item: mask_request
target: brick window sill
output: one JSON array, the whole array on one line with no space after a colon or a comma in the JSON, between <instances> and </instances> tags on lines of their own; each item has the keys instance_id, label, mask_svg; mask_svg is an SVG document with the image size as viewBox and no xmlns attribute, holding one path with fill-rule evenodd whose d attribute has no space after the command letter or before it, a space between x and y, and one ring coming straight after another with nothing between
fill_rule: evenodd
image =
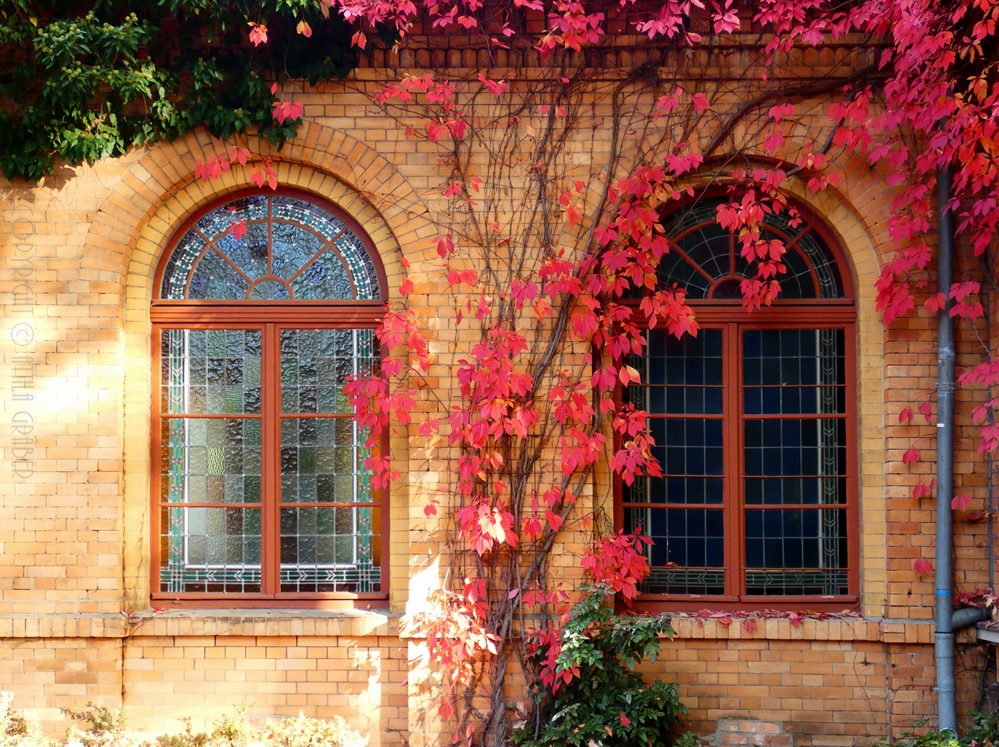
<instances>
[{"instance_id":1,"label":"brick window sill","mask_svg":"<svg viewBox=\"0 0 999 747\"><path fill-rule=\"evenodd\" d=\"M191 636L273 636L312 637L348 636L352 637L399 636L401 614L384 611L359 611L227 609L223 610L174 610L155 612L151 610L135 613L128 617L123 614L70 614L12 615L0 616L0 638L124 638L142 636L186 637Z\"/></svg>"},{"instance_id":2,"label":"brick window sill","mask_svg":"<svg viewBox=\"0 0 999 747\"><path fill-rule=\"evenodd\" d=\"M794 626L789 619L757 619L755 630L748 630L744 623L748 618L733 615L728 625L715 618L698 618L681 614L673 614L671 624L677 632L676 639L747 640L865 641L889 643L933 644L934 625L932 620L920 620L865 617L819 620L806 618ZM962 631L959 635L968 635L968 631Z\"/></svg>"}]
</instances>

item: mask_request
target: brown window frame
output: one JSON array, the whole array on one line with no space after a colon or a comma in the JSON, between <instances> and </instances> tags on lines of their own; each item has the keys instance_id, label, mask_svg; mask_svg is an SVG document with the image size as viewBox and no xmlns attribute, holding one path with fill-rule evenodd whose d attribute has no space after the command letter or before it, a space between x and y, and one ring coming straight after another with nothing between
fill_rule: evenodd
<instances>
[{"instance_id":1,"label":"brown window frame","mask_svg":"<svg viewBox=\"0 0 999 747\"><path fill-rule=\"evenodd\" d=\"M208 203L187 218L176 230L166 246L154 276L153 299L150 307L152 378L150 499L151 503L150 569L151 597L157 606L169 608L308 608L323 609L386 608L390 585L389 496L386 488L373 488L375 500L370 506L379 509L380 592L359 593L341 592L280 592L280 509L298 506L280 501L280 422L287 417L314 418L318 415L281 413L280 332L286 329L374 329L380 324L387 307L387 277L377 249L363 228L351 217L329 201L300 190L281 188L275 191L246 190L225 195ZM160 590L161 545L160 511L166 504L160 498L161 423L166 416L161 411L161 331L175 329L212 329L257 330L261 331L261 414L240 417L262 421L261 460L261 504L239 504L261 510L261 592L164 592ZM262 194L269 196L287 196L309 201L337 217L360 239L376 268L381 300L314 301L233 301L160 299L163 273L179 241L199 219L221 206L241 198ZM388 453L389 433L383 430L379 439L381 453ZM332 419L353 418L350 414L321 413L318 417ZM196 415L200 417L223 418L227 415ZM339 507L339 503L328 503L322 507Z\"/></svg>"},{"instance_id":2,"label":"brown window frame","mask_svg":"<svg viewBox=\"0 0 999 747\"><path fill-rule=\"evenodd\" d=\"M726 610L772 609L786 611L806 609L829 611L859 608L859 539L859 457L857 445L857 355L855 295L850 267L838 241L816 216L797 204L807 227L820 235L835 258L843 285L843 299L779 299L770 306L748 312L739 300L689 300L701 329L722 329L723 359L723 443L733 445L724 449L723 494L725 593L714 595L640 593L632 607L638 611L695 611L707 608ZM847 594L832 596L808 595L746 595L746 552L744 483L745 477L744 421L763 418L744 413L742 332L748 330L789 329L843 329L844 341L846 449ZM623 480L615 474L613 484L615 530L624 528ZM639 301L627 301L633 306L632 320L638 327L647 328L647 318L637 307ZM661 503L658 508L690 508L688 504ZM802 419L800 415L763 416L778 419ZM737 253L736 238L730 235L730 252ZM684 230L684 235L706 224L702 222ZM615 448L620 448L621 437L615 433Z\"/></svg>"}]
</instances>

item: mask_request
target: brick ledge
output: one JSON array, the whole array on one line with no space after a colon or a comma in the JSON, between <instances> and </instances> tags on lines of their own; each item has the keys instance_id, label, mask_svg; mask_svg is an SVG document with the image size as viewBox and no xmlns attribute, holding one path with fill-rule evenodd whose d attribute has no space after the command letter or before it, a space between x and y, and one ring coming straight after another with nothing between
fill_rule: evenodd
<instances>
[{"instance_id":1,"label":"brick ledge","mask_svg":"<svg viewBox=\"0 0 999 747\"><path fill-rule=\"evenodd\" d=\"M787 619L774 619L756 620L756 629L750 632L744 625L745 619L733 616L730 624L726 625L714 618L700 619L674 616L671 623L677 634L676 639L750 640L865 641L891 643L929 644L933 642L934 625L932 620L895 619L891 618L845 618L825 620L804 619L796 627Z\"/></svg>"},{"instance_id":2,"label":"brick ledge","mask_svg":"<svg viewBox=\"0 0 999 747\"><path fill-rule=\"evenodd\" d=\"M0 638L119 638L161 636L173 637L200 636L346 636L356 637L387 636L398 637L400 613L356 611L273 610L175 610L157 613L150 611L131 614L62 614L0 615Z\"/></svg>"},{"instance_id":3,"label":"brick ledge","mask_svg":"<svg viewBox=\"0 0 999 747\"><path fill-rule=\"evenodd\" d=\"M104 638L214 636L369 637L376 636L401 637L400 613L358 611L274 610L175 610L158 613L149 611L126 616L122 614L64 614L0 615L0 639L35 638ZM716 619L697 620L689 617L674 617L672 621L678 640L689 639L719 640L858 641L915 644L932 644L934 628L932 621L882 618L818 620L805 619L796 627L787 619L758 620L756 630L749 632L738 617L726 626ZM973 641L974 631L969 629L958 634Z\"/></svg>"}]
</instances>

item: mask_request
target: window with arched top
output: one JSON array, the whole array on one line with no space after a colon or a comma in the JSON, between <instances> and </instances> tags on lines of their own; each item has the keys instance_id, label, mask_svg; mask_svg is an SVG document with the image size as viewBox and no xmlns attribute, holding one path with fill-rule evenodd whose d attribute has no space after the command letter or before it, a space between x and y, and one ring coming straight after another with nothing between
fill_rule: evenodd
<instances>
[{"instance_id":1,"label":"window with arched top","mask_svg":"<svg viewBox=\"0 0 999 747\"><path fill-rule=\"evenodd\" d=\"M375 248L360 226L333 205L303 192L246 193L214 202L193 215L173 234L155 277L152 307L154 368L153 427L153 597L177 603L268 605L383 599L387 597L387 512L381 492L373 487L365 467L367 434L356 424L342 388L347 378L369 371L379 360L374 330L384 310L385 278Z\"/></svg>"},{"instance_id":2,"label":"window with arched top","mask_svg":"<svg viewBox=\"0 0 999 747\"><path fill-rule=\"evenodd\" d=\"M848 266L833 236L812 213L799 206L800 220L768 215L762 239L780 238L786 246L780 296L771 306L749 312L743 308L739 284L753 273L740 252L740 241L717 223L717 208L724 198L702 199L667 216L663 223L671 248L659 266L659 286L683 288L701 326L698 336L676 339L660 329L648 330L645 352L629 361L642 372L642 387L628 387L623 397L648 413L663 478L638 478L633 485L618 484L615 510L618 526L649 535L648 559L652 571L642 587L642 603L703 607L708 596L712 605L790 607L830 605L839 609L858 600L857 473L855 410L855 306Z\"/></svg>"}]
</instances>

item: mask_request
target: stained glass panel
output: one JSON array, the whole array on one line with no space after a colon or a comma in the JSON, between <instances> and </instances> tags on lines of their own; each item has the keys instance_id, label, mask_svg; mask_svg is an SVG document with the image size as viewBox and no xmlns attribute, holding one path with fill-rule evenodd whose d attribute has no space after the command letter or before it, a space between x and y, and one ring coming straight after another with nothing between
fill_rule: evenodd
<instances>
[{"instance_id":1,"label":"stained glass panel","mask_svg":"<svg viewBox=\"0 0 999 747\"><path fill-rule=\"evenodd\" d=\"M187 413L214 414L260 414L261 408L261 334L258 330L163 330L161 341L161 412L174 414Z\"/></svg>"},{"instance_id":2,"label":"stained glass panel","mask_svg":"<svg viewBox=\"0 0 999 747\"><path fill-rule=\"evenodd\" d=\"M717 207L725 202L725 198L710 198L678 210L664 221L665 234L687 255L687 260L676 250L664 256L658 270L660 287L676 286L686 289L689 299L740 300L739 280L755 275L754 267L742 257L739 244L735 242L733 253L731 235L717 223ZM763 222L774 230L764 229L761 234L761 240L781 240L787 249L783 261L787 272L778 277L782 290L780 299L842 298L844 294L842 280L833 255L819 233L805 221L800 219L792 227L789 214L766 214Z\"/></svg>"},{"instance_id":3,"label":"stained glass panel","mask_svg":"<svg viewBox=\"0 0 999 747\"><path fill-rule=\"evenodd\" d=\"M202 418L163 418L161 429L161 500L166 503L197 503L228 504L259 503L261 499L261 421L256 419Z\"/></svg>"},{"instance_id":4,"label":"stained glass panel","mask_svg":"<svg viewBox=\"0 0 999 747\"><path fill-rule=\"evenodd\" d=\"M160 298L167 299L278 301L287 300L376 300L382 297L375 265L364 241L338 217L314 203L293 197L260 195L236 200L221 206L204 216L179 239L166 265L160 289Z\"/></svg>"},{"instance_id":5,"label":"stained glass panel","mask_svg":"<svg viewBox=\"0 0 999 747\"><path fill-rule=\"evenodd\" d=\"M185 508L161 507L161 549L160 590L164 592L260 592L260 580L261 536L260 509L226 508Z\"/></svg>"},{"instance_id":6,"label":"stained glass panel","mask_svg":"<svg viewBox=\"0 0 999 747\"><path fill-rule=\"evenodd\" d=\"M373 502L373 497L368 474L363 465L370 452L363 446L364 434L359 432L352 418L323 418L319 419L285 418L281 425L281 487L282 503L332 503Z\"/></svg>"},{"instance_id":7,"label":"stained glass panel","mask_svg":"<svg viewBox=\"0 0 999 747\"><path fill-rule=\"evenodd\" d=\"M281 363L282 413L333 413L352 414L353 412L342 390L348 376L356 376L369 372L375 364L376 346L374 331L368 329L348 330L281 330Z\"/></svg>"},{"instance_id":8,"label":"stained glass panel","mask_svg":"<svg viewBox=\"0 0 999 747\"><path fill-rule=\"evenodd\" d=\"M375 507L316 507L312 508L283 508L280 513L281 533L281 590L285 592L341 592L368 593L381 591L381 538L378 532L381 511Z\"/></svg>"},{"instance_id":9,"label":"stained glass panel","mask_svg":"<svg viewBox=\"0 0 999 747\"><path fill-rule=\"evenodd\" d=\"M214 245L220 253L230 260L251 282L269 273L268 236L268 225L264 222L245 224L246 233L239 238L232 232L224 234L214 239Z\"/></svg>"}]
</instances>

